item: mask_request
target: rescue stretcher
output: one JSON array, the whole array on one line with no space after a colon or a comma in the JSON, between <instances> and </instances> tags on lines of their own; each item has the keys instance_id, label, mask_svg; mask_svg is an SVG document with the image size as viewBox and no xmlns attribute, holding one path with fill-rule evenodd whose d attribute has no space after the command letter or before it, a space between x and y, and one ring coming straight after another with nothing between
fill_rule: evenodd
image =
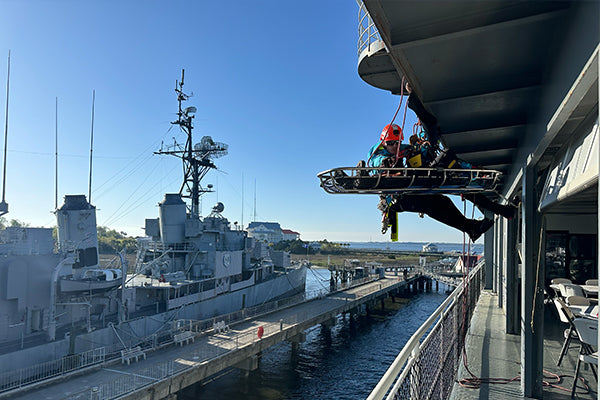
<instances>
[{"instance_id":1,"label":"rescue stretcher","mask_svg":"<svg viewBox=\"0 0 600 400\"><path fill-rule=\"evenodd\" d=\"M320 180L320 185L326 192L334 194L398 194L403 193L426 194L437 193L458 195L470 193L495 192L502 176L501 172L495 170L475 169L410 168L377 168L376 170L372 167L338 167L318 173L317 176Z\"/></svg>"}]
</instances>

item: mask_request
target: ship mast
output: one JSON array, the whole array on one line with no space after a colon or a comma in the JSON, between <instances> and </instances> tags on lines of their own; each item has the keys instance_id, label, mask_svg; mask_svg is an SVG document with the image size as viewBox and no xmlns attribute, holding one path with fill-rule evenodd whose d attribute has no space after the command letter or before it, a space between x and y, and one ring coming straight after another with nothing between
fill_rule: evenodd
<instances>
[{"instance_id":1,"label":"ship mast","mask_svg":"<svg viewBox=\"0 0 600 400\"><path fill-rule=\"evenodd\" d=\"M186 135L186 142L184 147L176 142L165 149L162 148L154 154L165 154L172 155L182 160L183 164L184 178L179 193L182 198L187 198L191 199L191 203L188 207L191 218L200 218L200 212L199 201L201 195L208 192L213 192L210 189L211 185L206 189L201 186L200 182L209 170L217 168L211 159L213 159L227 154L228 145L221 143L215 142L208 136L203 137L200 143L193 144L193 137L192 133L193 127L192 121L197 108L192 106L182 109L182 102L187 101L190 96L183 92L184 78L184 70L182 69L181 81L176 81L175 91L178 99L178 119L171 124L178 124Z\"/></svg>"}]
</instances>

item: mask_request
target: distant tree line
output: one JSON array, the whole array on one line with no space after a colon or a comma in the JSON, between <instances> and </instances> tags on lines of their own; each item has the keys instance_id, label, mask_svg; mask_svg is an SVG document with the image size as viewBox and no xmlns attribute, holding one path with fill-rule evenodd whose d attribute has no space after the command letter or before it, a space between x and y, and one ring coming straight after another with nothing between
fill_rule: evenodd
<instances>
[{"instance_id":1,"label":"distant tree line","mask_svg":"<svg viewBox=\"0 0 600 400\"><path fill-rule=\"evenodd\" d=\"M104 254L113 253L113 254L125 249L127 253L132 253L136 251L137 246L136 239L128 236L125 232L121 232L102 226L98 226L97 230L98 232L98 236L99 252Z\"/></svg>"},{"instance_id":2,"label":"distant tree line","mask_svg":"<svg viewBox=\"0 0 600 400\"><path fill-rule=\"evenodd\" d=\"M137 247L136 239L128 236L125 232L121 232L102 226L98 226L97 229L99 252L103 254L114 254L124 249L129 253L135 252ZM7 227L28 227L31 225L17 219L8 220L4 217L0 217L0 229L4 229ZM53 237L55 244L58 242L57 226L53 226Z\"/></svg>"},{"instance_id":3,"label":"distant tree line","mask_svg":"<svg viewBox=\"0 0 600 400\"><path fill-rule=\"evenodd\" d=\"M321 241L311 242L303 241L298 239L296 240L280 241L280 242L273 244L273 250L287 251L293 254L314 254L318 253L325 254L339 254L345 252L349 247L349 243L342 243L330 242L325 239ZM320 244L317 246L313 245L316 243Z\"/></svg>"}]
</instances>

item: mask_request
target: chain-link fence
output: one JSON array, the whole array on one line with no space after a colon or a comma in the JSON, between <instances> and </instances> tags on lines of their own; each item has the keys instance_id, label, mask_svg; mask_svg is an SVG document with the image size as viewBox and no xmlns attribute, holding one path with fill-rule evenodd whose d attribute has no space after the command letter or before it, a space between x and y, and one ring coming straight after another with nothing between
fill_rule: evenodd
<instances>
[{"instance_id":1,"label":"chain-link fence","mask_svg":"<svg viewBox=\"0 0 600 400\"><path fill-rule=\"evenodd\" d=\"M484 270L482 262L476 268L472 270L467 279L455 290L410 339L368 398L368 400L379 400L384 398L389 400L412 399L416 400L433 399L448 399L450 395L457 373L461 350L464 344L466 335L473 311L479 298L484 280Z\"/></svg>"}]
</instances>

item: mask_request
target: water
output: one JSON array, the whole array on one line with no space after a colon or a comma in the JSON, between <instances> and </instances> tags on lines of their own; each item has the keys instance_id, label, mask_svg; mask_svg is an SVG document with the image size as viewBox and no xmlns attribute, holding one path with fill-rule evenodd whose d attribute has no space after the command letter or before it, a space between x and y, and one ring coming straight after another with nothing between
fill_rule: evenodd
<instances>
[{"instance_id":1,"label":"water","mask_svg":"<svg viewBox=\"0 0 600 400\"><path fill-rule=\"evenodd\" d=\"M446 298L446 286L440 285L439 292L420 293L411 298L408 302L396 305L397 311L389 307L385 314L373 313L370 317L360 316L351 323L350 316L338 316L337 322L330 331L320 326L315 326L306 332L306 339L294 352L290 343L284 342L266 351L260 360L258 369L247 374L236 369L232 369L224 375L203 386L199 384L189 388L179 395L180 400L204 399L253 400L329 399L360 400L365 399L413 333ZM329 285L329 271L320 269L310 269L307 275L307 291L321 289Z\"/></svg>"}]
</instances>

